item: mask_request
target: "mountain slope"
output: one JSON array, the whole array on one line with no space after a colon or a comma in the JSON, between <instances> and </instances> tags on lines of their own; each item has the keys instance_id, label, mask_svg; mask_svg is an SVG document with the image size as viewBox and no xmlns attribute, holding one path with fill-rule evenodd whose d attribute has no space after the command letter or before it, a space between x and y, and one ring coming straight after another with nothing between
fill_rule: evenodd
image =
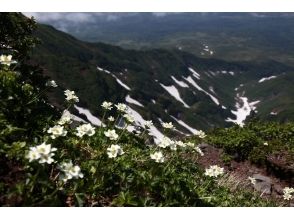
<instances>
[{"instance_id":1,"label":"mountain slope","mask_svg":"<svg viewBox=\"0 0 294 220\"><path fill-rule=\"evenodd\" d=\"M103 42L118 45L127 48L145 49L155 48L178 49L189 52L201 57L223 59L229 61L259 61L272 59L287 64L294 65L292 53L294 46L294 31L293 33L294 18L293 13L80 13L77 15L74 13L61 13L58 19L51 19L47 20L41 18L55 18L49 13L44 14L36 13L37 19L75 36L79 39L94 42ZM88 18L81 21L80 16Z\"/></svg>"},{"instance_id":2,"label":"mountain slope","mask_svg":"<svg viewBox=\"0 0 294 220\"><path fill-rule=\"evenodd\" d=\"M255 104L259 108L269 102L269 97L265 96L271 88L265 83L256 84L256 93L251 93L250 85L264 77L286 73L290 75L294 72L291 67L275 62L271 62L255 64L247 62L229 62L213 59L199 58L191 54L177 50L169 51L158 49L145 51L125 50L118 47L99 43L89 43L80 41L49 26L40 25L37 35L43 42L33 53L33 58L44 67L46 73L60 85L61 90L50 96L52 101L57 105L62 104L63 95L62 90L67 89L75 90L81 101L78 105L90 110L96 116L101 117L102 113L98 112L99 106L104 100L116 102L127 102L134 114L142 116L145 120L152 119L157 126L161 121L172 121L180 132L191 134L197 129L207 129L215 127L230 125L229 118L235 120L236 116L230 110L236 110L235 104L239 101L239 109L244 104L240 98L248 95L250 103L262 98L261 102L252 104L252 110ZM288 102L292 95L281 86L278 92L281 100L285 100L286 104L281 107L280 111L287 114L281 118L285 120L290 119L291 109L289 113ZM239 85L243 83L242 92L236 100ZM245 114L249 114L250 110L248 107ZM261 113L267 114L264 109ZM275 118L279 121L279 115Z\"/></svg>"}]
</instances>

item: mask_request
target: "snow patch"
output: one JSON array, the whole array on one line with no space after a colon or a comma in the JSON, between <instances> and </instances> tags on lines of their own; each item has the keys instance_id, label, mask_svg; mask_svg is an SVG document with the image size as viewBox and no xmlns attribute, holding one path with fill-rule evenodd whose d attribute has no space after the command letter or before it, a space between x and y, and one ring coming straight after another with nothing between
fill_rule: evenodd
<instances>
[{"instance_id":1,"label":"snow patch","mask_svg":"<svg viewBox=\"0 0 294 220\"><path fill-rule=\"evenodd\" d=\"M128 105L128 110L129 114L133 116L135 120L135 124L138 125L142 127L144 127L145 122L146 122L142 116L136 111L130 107ZM154 139L155 143L159 143L163 137L164 136L154 125L149 129L150 133L148 133L154 137ZM128 129L133 129L133 126L129 126L130 128Z\"/></svg>"},{"instance_id":2,"label":"snow patch","mask_svg":"<svg viewBox=\"0 0 294 220\"><path fill-rule=\"evenodd\" d=\"M268 77L265 77L259 80L258 83L263 83L261 82L267 81L278 77L276 76L272 76Z\"/></svg>"},{"instance_id":3,"label":"snow patch","mask_svg":"<svg viewBox=\"0 0 294 220\"><path fill-rule=\"evenodd\" d=\"M181 120L178 119L172 116L169 117L171 117L179 124L186 128L188 130L193 134L196 134L198 131L199 133L199 131L191 127Z\"/></svg>"},{"instance_id":4,"label":"snow patch","mask_svg":"<svg viewBox=\"0 0 294 220\"><path fill-rule=\"evenodd\" d=\"M209 96L216 105L219 105L220 104L217 98L216 98L212 95L206 91L201 88L193 79L190 75L189 77L185 78L186 77L182 77L191 84L197 89L200 91L204 92L205 94Z\"/></svg>"},{"instance_id":5,"label":"snow patch","mask_svg":"<svg viewBox=\"0 0 294 220\"><path fill-rule=\"evenodd\" d=\"M174 76L171 76L172 79L180 86L184 88L190 87L185 83L185 82L177 80Z\"/></svg>"},{"instance_id":6,"label":"snow patch","mask_svg":"<svg viewBox=\"0 0 294 220\"><path fill-rule=\"evenodd\" d=\"M99 126L103 125L102 124L101 120L93 115L89 110L81 107L79 107L76 105L74 105L74 108L78 110L79 114L81 114L85 115L89 122L94 125Z\"/></svg>"},{"instance_id":7,"label":"snow patch","mask_svg":"<svg viewBox=\"0 0 294 220\"><path fill-rule=\"evenodd\" d=\"M244 122L248 115L249 116L252 109L253 111L257 108L256 107L255 105L259 103L261 101L256 101L249 103L248 98L244 96L242 97L239 96L239 94L237 94L237 100L236 105L235 105L237 110L235 111L232 110L231 112L236 116L236 119L227 118L226 121L235 123L241 126L241 127L244 126Z\"/></svg>"},{"instance_id":8,"label":"snow patch","mask_svg":"<svg viewBox=\"0 0 294 220\"><path fill-rule=\"evenodd\" d=\"M100 71L102 71L113 76L120 85L125 88L125 89L130 91L131 90L129 86L128 86L124 83L122 81L109 71L97 66L97 69ZM119 74L122 75L122 73Z\"/></svg>"},{"instance_id":9,"label":"snow patch","mask_svg":"<svg viewBox=\"0 0 294 220\"><path fill-rule=\"evenodd\" d=\"M111 72L102 68L97 66L97 69L100 71L102 71L108 74L111 74Z\"/></svg>"},{"instance_id":10,"label":"snow patch","mask_svg":"<svg viewBox=\"0 0 294 220\"><path fill-rule=\"evenodd\" d=\"M216 94L214 90L213 86L209 86L209 90L213 93Z\"/></svg>"},{"instance_id":11,"label":"snow patch","mask_svg":"<svg viewBox=\"0 0 294 220\"><path fill-rule=\"evenodd\" d=\"M126 101L126 102L137 105L137 106L144 107L141 103L134 99L129 96L131 95L127 95L125 99Z\"/></svg>"},{"instance_id":12,"label":"snow patch","mask_svg":"<svg viewBox=\"0 0 294 220\"><path fill-rule=\"evenodd\" d=\"M192 73L195 78L200 79L200 74L199 74L192 68L190 67L188 68L191 73Z\"/></svg>"},{"instance_id":13,"label":"snow patch","mask_svg":"<svg viewBox=\"0 0 294 220\"><path fill-rule=\"evenodd\" d=\"M125 84L119 79L114 75L112 74L113 77L117 79L116 80L121 86L125 88L125 89L130 91L131 90L130 87L129 87Z\"/></svg>"},{"instance_id":14,"label":"snow patch","mask_svg":"<svg viewBox=\"0 0 294 220\"><path fill-rule=\"evenodd\" d=\"M174 85L170 86L166 86L160 83L161 86L171 95L177 100L181 102L186 108L189 108L189 106L184 102L180 96L180 94L176 87Z\"/></svg>"}]
</instances>

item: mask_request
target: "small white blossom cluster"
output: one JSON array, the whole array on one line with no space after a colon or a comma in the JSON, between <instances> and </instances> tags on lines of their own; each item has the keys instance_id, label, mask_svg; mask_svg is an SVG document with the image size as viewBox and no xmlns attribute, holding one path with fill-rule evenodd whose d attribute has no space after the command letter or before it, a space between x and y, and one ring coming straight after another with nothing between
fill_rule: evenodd
<instances>
[{"instance_id":1,"label":"small white blossom cluster","mask_svg":"<svg viewBox=\"0 0 294 220\"><path fill-rule=\"evenodd\" d=\"M164 158L162 153L159 151L160 152L156 152L152 154L150 154L151 159L155 160L155 162L159 163L163 163L164 162Z\"/></svg>"},{"instance_id":2,"label":"small white blossom cluster","mask_svg":"<svg viewBox=\"0 0 294 220\"><path fill-rule=\"evenodd\" d=\"M62 115L59 121L57 122L59 125L70 124L72 123L73 116L71 115L69 111L65 110Z\"/></svg>"},{"instance_id":3,"label":"small white blossom cluster","mask_svg":"<svg viewBox=\"0 0 294 220\"><path fill-rule=\"evenodd\" d=\"M204 154L200 148L201 147L195 146L194 149L202 156L204 156Z\"/></svg>"},{"instance_id":4,"label":"small white blossom cluster","mask_svg":"<svg viewBox=\"0 0 294 220\"><path fill-rule=\"evenodd\" d=\"M66 136L67 132L64 128L63 126L59 125L55 125L55 126L48 129L47 133L51 134L51 138L54 139L55 139L60 136Z\"/></svg>"},{"instance_id":5,"label":"small white blossom cluster","mask_svg":"<svg viewBox=\"0 0 294 220\"><path fill-rule=\"evenodd\" d=\"M151 128L153 126L153 122L151 120L149 121L145 121L144 126L147 128Z\"/></svg>"},{"instance_id":6,"label":"small white blossom cluster","mask_svg":"<svg viewBox=\"0 0 294 220\"><path fill-rule=\"evenodd\" d=\"M251 183L251 184L255 185L256 183L256 179L253 177L248 177L248 178Z\"/></svg>"},{"instance_id":7,"label":"small white blossom cluster","mask_svg":"<svg viewBox=\"0 0 294 220\"><path fill-rule=\"evenodd\" d=\"M108 119L110 122L116 121L115 120L113 116L109 116Z\"/></svg>"},{"instance_id":8,"label":"small white blossom cluster","mask_svg":"<svg viewBox=\"0 0 294 220\"><path fill-rule=\"evenodd\" d=\"M195 135L202 139L206 137L205 131L204 133L202 130L200 130L196 132Z\"/></svg>"},{"instance_id":9,"label":"small white blossom cluster","mask_svg":"<svg viewBox=\"0 0 294 220\"><path fill-rule=\"evenodd\" d=\"M64 93L66 97L66 100L69 101L79 102L79 98L76 96L74 91L66 90L65 89Z\"/></svg>"},{"instance_id":10,"label":"small white blossom cluster","mask_svg":"<svg viewBox=\"0 0 294 220\"><path fill-rule=\"evenodd\" d=\"M12 64L16 63L16 61L12 60L12 55L1 55L0 58L0 63L4 65L10 66Z\"/></svg>"},{"instance_id":11,"label":"small white blossom cluster","mask_svg":"<svg viewBox=\"0 0 294 220\"><path fill-rule=\"evenodd\" d=\"M211 166L205 170L205 175L211 177L216 177L223 174L224 172L224 168L222 168L216 165L213 165Z\"/></svg>"},{"instance_id":12,"label":"small white blossom cluster","mask_svg":"<svg viewBox=\"0 0 294 220\"><path fill-rule=\"evenodd\" d=\"M191 142L188 142L187 141L186 146L191 147L193 148L195 145L195 144Z\"/></svg>"},{"instance_id":13,"label":"small white blossom cluster","mask_svg":"<svg viewBox=\"0 0 294 220\"><path fill-rule=\"evenodd\" d=\"M58 86L54 80L50 80L52 81L47 81L46 84L46 86L51 87L58 87Z\"/></svg>"},{"instance_id":14,"label":"small white blossom cluster","mask_svg":"<svg viewBox=\"0 0 294 220\"><path fill-rule=\"evenodd\" d=\"M110 139L111 140L117 140L119 136L118 135L114 129L112 130L108 129L110 130L105 131L104 134L104 135Z\"/></svg>"},{"instance_id":15,"label":"small white blossom cluster","mask_svg":"<svg viewBox=\"0 0 294 220\"><path fill-rule=\"evenodd\" d=\"M163 122L161 123L163 127L164 128L169 129L173 129L174 127L172 123L173 122L166 123L168 122Z\"/></svg>"},{"instance_id":16,"label":"small white blossom cluster","mask_svg":"<svg viewBox=\"0 0 294 220\"><path fill-rule=\"evenodd\" d=\"M180 147L184 148L188 145L187 144L181 141L176 141L175 144Z\"/></svg>"},{"instance_id":17,"label":"small white blossom cluster","mask_svg":"<svg viewBox=\"0 0 294 220\"><path fill-rule=\"evenodd\" d=\"M51 144L46 144L45 142L35 147L31 147L29 152L27 156L27 157L29 160L29 162L31 162L35 160L39 160L37 161L42 164L45 163L51 164L54 160L52 157L56 154L52 153L58 149L54 148L51 148Z\"/></svg>"},{"instance_id":18,"label":"small white blossom cluster","mask_svg":"<svg viewBox=\"0 0 294 220\"><path fill-rule=\"evenodd\" d=\"M104 101L101 106L103 107L101 108L104 108L106 110L110 110L114 107L112 107L113 103L111 102Z\"/></svg>"},{"instance_id":19,"label":"small white blossom cluster","mask_svg":"<svg viewBox=\"0 0 294 220\"><path fill-rule=\"evenodd\" d=\"M76 128L77 132L76 135L79 137L83 137L84 135L93 136L95 133L95 128L88 123L89 124L84 124L79 126Z\"/></svg>"},{"instance_id":20,"label":"small white blossom cluster","mask_svg":"<svg viewBox=\"0 0 294 220\"><path fill-rule=\"evenodd\" d=\"M122 103L117 103L119 104L115 105L118 111L121 112L126 112L127 110L127 105L126 105Z\"/></svg>"},{"instance_id":21,"label":"small white blossom cluster","mask_svg":"<svg viewBox=\"0 0 294 220\"><path fill-rule=\"evenodd\" d=\"M290 187L285 187L283 190L283 194L284 192L283 196L284 200L291 200L293 196L292 194L294 193L294 188Z\"/></svg>"},{"instance_id":22,"label":"small white blossom cluster","mask_svg":"<svg viewBox=\"0 0 294 220\"><path fill-rule=\"evenodd\" d=\"M83 173L82 175L80 167L76 165L74 166L72 163L72 161L68 162L63 162L59 167L59 168L63 173L64 171L64 175L61 176L62 181L67 182L67 180L73 179L73 178L77 179L79 178L83 178Z\"/></svg>"},{"instance_id":23,"label":"small white blossom cluster","mask_svg":"<svg viewBox=\"0 0 294 220\"><path fill-rule=\"evenodd\" d=\"M129 114L124 114L123 116L127 121L129 123L133 123L135 120L133 116Z\"/></svg>"},{"instance_id":24,"label":"small white blossom cluster","mask_svg":"<svg viewBox=\"0 0 294 220\"><path fill-rule=\"evenodd\" d=\"M198 152L201 156L204 156L204 154L200 148L201 147L195 146L195 144L191 142L187 142L186 145L187 146L192 148Z\"/></svg>"},{"instance_id":25,"label":"small white blossom cluster","mask_svg":"<svg viewBox=\"0 0 294 220\"><path fill-rule=\"evenodd\" d=\"M175 144L176 143L169 138L165 136L164 136L161 141L158 145L159 147L164 148L168 147Z\"/></svg>"},{"instance_id":26,"label":"small white blossom cluster","mask_svg":"<svg viewBox=\"0 0 294 220\"><path fill-rule=\"evenodd\" d=\"M107 149L107 153L109 158L116 158L118 154L119 155L123 155L124 153L123 149L118 145L114 144L113 144L108 148Z\"/></svg>"}]
</instances>

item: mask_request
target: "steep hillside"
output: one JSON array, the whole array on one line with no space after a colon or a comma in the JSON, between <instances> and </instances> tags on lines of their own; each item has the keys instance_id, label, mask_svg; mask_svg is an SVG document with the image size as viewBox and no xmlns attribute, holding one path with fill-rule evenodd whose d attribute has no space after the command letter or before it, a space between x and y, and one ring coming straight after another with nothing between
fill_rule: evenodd
<instances>
[{"instance_id":1,"label":"steep hillside","mask_svg":"<svg viewBox=\"0 0 294 220\"><path fill-rule=\"evenodd\" d=\"M276 62L266 62L257 64L246 62L229 62L213 59L200 58L188 53L177 50L169 51L159 49L143 51L127 50L121 48L100 43L87 43L78 40L49 26L40 25L37 35L42 41L42 45L35 49L33 56L34 60L42 65L46 73L60 85L61 91L51 96L52 101L59 106L63 97L63 89L68 88L75 90L80 98L79 106L90 110L93 115L102 117L102 113L98 111L100 105L104 100L126 102L139 123L144 119L152 119L157 126L161 121L172 121L178 130L187 134L195 133L199 129L209 129L215 127L229 126L231 121L242 123L251 110L262 108L261 116L268 115L273 110L266 106L272 101L268 95L271 89L267 82L257 83L261 78L276 75L284 79L285 74L291 76L292 68ZM276 115L277 120L290 120L292 110L289 106L292 95L283 85L275 87L283 104L278 111L285 113ZM252 86L257 87L256 92L252 92Z\"/></svg>"}]
</instances>

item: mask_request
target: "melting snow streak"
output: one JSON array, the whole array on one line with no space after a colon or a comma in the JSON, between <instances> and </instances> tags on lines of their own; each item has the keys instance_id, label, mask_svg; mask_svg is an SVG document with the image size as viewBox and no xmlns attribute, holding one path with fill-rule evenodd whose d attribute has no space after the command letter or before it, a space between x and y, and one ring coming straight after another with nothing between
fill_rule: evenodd
<instances>
[{"instance_id":1,"label":"melting snow streak","mask_svg":"<svg viewBox=\"0 0 294 220\"><path fill-rule=\"evenodd\" d=\"M186 108L189 108L189 106L184 102L180 96L180 95L177 89L174 85L170 86L166 86L160 83L161 86L171 95L177 100L181 102Z\"/></svg>"},{"instance_id":2,"label":"melting snow streak","mask_svg":"<svg viewBox=\"0 0 294 220\"><path fill-rule=\"evenodd\" d=\"M245 121L246 117L250 115L251 110L255 110L256 109L255 105L261 101L256 101L249 103L247 97L239 97L239 94L237 94L237 98L238 100L236 104L236 106L237 110L235 111L232 110L231 112L235 115L236 115L236 119L227 118L226 121L228 122L232 122L237 124L241 126L243 126ZM241 101L242 102L242 106L238 103Z\"/></svg>"},{"instance_id":3,"label":"melting snow streak","mask_svg":"<svg viewBox=\"0 0 294 220\"><path fill-rule=\"evenodd\" d=\"M73 106L78 110L79 114L82 114L86 116L89 122L93 124L93 125L100 126L101 126L102 123L101 120L93 115L92 114L88 109L85 109L81 107L79 107L75 105Z\"/></svg>"},{"instance_id":4,"label":"melting snow streak","mask_svg":"<svg viewBox=\"0 0 294 220\"><path fill-rule=\"evenodd\" d=\"M261 83L265 81L273 79L277 77L278 76L271 76L269 77L265 77L259 80L258 82Z\"/></svg>"},{"instance_id":5,"label":"melting snow streak","mask_svg":"<svg viewBox=\"0 0 294 220\"><path fill-rule=\"evenodd\" d=\"M216 105L219 105L220 104L217 98L216 98L212 95L206 91L201 88L193 79L190 75L189 77L185 78L184 79L194 86L194 87L200 91L204 92L206 95L211 96L209 97L213 100L212 101L216 103Z\"/></svg>"},{"instance_id":6,"label":"melting snow streak","mask_svg":"<svg viewBox=\"0 0 294 220\"><path fill-rule=\"evenodd\" d=\"M132 108L128 106L128 110L129 114L130 114L135 118L135 122L136 124L141 126L144 127L145 121L141 115L133 109ZM149 130L151 135L154 136L154 141L157 143L159 143L161 139L162 139L164 135L153 125Z\"/></svg>"},{"instance_id":7,"label":"melting snow streak","mask_svg":"<svg viewBox=\"0 0 294 220\"><path fill-rule=\"evenodd\" d=\"M171 116L176 122L177 120L177 123L181 125L191 132L193 134L195 134L199 131L191 127L181 120L176 119L175 117Z\"/></svg>"},{"instance_id":8,"label":"melting snow streak","mask_svg":"<svg viewBox=\"0 0 294 220\"><path fill-rule=\"evenodd\" d=\"M177 80L174 76L171 76L172 79L180 86L184 88L190 87L185 83L185 82Z\"/></svg>"},{"instance_id":9,"label":"melting snow streak","mask_svg":"<svg viewBox=\"0 0 294 220\"><path fill-rule=\"evenodd\" d=\"M137 105L141 107L144 107L141 103L134 99L129 96L131 95L127 95L125 99L126 101L126 102Z\"/></svg>"},{"instance_id":10,"label":"melting snow streak","mask_svg":"<svg viewBox=\"0 0 294 220\"><path fill-rule=\"evenodd\" d=\"M100 71L102 71L113 76L120 85L125 88L125 89L130 91L131 90L130 87L125 84L119 79L116 77L117 76L113 74L109 71L104 69L97 66L97 69Z\"/></svg>"},{"instance_id":11,"label":"melting snow streak","mask_svg":"<svg viewBox=\"0 0 294 220\"><path fill-rule=\"evenodd\" d=\"M192 73L195 78L200 79L200 74L198 74L195 70L190 67L188 68L191 73Z\"/></svg>"}]
</instances>

